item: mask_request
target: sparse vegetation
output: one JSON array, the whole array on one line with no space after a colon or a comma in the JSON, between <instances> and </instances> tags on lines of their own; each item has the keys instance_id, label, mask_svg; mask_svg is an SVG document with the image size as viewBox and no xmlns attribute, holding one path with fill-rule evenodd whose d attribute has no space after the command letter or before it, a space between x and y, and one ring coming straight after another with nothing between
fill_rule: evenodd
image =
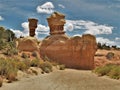
<instances>
[{"instance_id":1,"label":"sparse vegetation","mask_svg":"<svg viewBox=\"0 0 120 90\"><path fill-rule=\"evenodd\" d=\"M18 69L17 69L16 65L16 61L11 59L0 59L0 74L1 76L5 76L6 78L12 82L13 81L14 81L17 74Z\"/></svg>"},{"instance_id":2,"label":"sparse vegetation","mask_svg":"<svg viewBox=\"0 0 120 90\"><path fill-rule=\"evenodd\" d=\"M50 62L46 61L44 62L40 62L40 68L46 73L52 72L52 64Z\"/></svg>"},{"instance_id":3,"label":"sparse vegetation","mask_svg":"<svg viewBox=\"0 0 120 90\"><path fill-rule=\"evenodd\" d=\"M61 64L63 65L59 65L59 69L62 70L66 69L65 68L65 65Z\"/></svg>"},{"instance_id":4,"label":"sparse vegetation","mask_svg":"<svg viewBox=\"0 0 120 90\"><path fill-rule=\"evenodd\" d=\"M118 66L114 68L107 74L112 78L115 79L119 79L120 77L120 66Z\"/></svg>"},{"instance_id":5,"label":"sparse vegetation","mask_svg":"<svg viewBox=\"0 0 120 90\"><path fill-rule=\"evenodd\" d=\"M40 60L36 58L37 59L33 59L30 63L30 66L35 67L39 67L40 63Z\"/></svg>"},{"instance_id":6,"label":"sparse vegetation","mask_svg":"<svg viewBox=\"0 0 120 90\"><path fill-rule=\"evenodd\" d=\"M19 61L15 64L17 64L17 69L18 69L22 71L24 71L28 69L29 67L29 65L24 62L26 61Z\"/></svg>"},{"instance_id":7,"label":"sparse vegetation","mask_svg":"<svg viewBox=\"0 0 120 90\"><path fill-rule=\"evenodd\" d=\"M25 58L29 58L28 57L26 53L22 53L21 57L27 59Z\"/></svg>"},{"instance_id":8,"label":"sparse vegetation","mask_svg":"<svg viewBox=\"0 0 120 90\"><path fill-rule=\"evenodd\" d=\"M118 65L112 64L108 64L106 65L101 67L97 67L93 72L97 74L98 76L102 76L106 75L110 77L111 78L115 79L119 79L120 77L120 66Z\"/></svg>"}]
</instances>

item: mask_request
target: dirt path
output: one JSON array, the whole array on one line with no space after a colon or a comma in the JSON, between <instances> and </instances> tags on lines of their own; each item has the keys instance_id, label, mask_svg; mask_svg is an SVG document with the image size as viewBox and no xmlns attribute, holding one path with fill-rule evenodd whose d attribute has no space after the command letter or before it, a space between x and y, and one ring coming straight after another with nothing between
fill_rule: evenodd
<instances>
[{"instance_id":1,"label":"dirt path","mask_svg":"<svg viewBox=\"0 0 120 90\"><path fill-rule=\"evenodd\" d=\"M33 76L30 78L26 78L16 82L9 84L4 84L0 89L1 90L120 90L120 81L115 80L104 77L98 77L90 71L75 70L67 69L68 70L60 71L56 71L49 74L45 74L37 76Z\"/></svg>"}]
</instances>

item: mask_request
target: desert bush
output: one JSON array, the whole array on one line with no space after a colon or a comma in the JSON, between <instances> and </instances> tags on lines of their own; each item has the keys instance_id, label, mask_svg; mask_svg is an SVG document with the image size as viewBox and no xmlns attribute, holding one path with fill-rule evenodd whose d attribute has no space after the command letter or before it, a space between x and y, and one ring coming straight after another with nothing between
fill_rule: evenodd
<instances>
[{"instance_id":1,"label":"desert bush","mask_svg":"<svg viewBox=\"0 0 120 90\"><path fill-rule=\"evenodd\" d=\"M114 79L119 79L120 77L120 66L117 66L114 68L108 73L109 77L113 78Z\"/></svg>"},{"instance_id":2,"label":"desert bush","mask_svg":"<svg viewBox=\"0 0 120 90\"><path fill-rule=\"evenodd\" d=\"M29 58L28 57L26 53L22 53L21 57L27 59L25 58Z\"/></svg>"},{"instance_id":3,"label":"desert bush","mask_svg":"<svg viewBox=\"0 0 120 90\"><path fill-rule=\"evenodd\" d=\"M109 64L101 67L96 68L93 72L97 73L99 76L107 75L108 76L111 78L116 79L120 79L120 66L118 65L113 64Z\"/></svg>"},{"instance_id":4,"label":"desert bush","mask_svg":"<svg viewBox=\"0 0 120 90\"><path fill-rule=\"evenodd\" d=\"M14 48L13 49L12 48L10 52L14 55L18 55L18 49Z\"/></svg>"},{"instance_id":5,"label":"desert bush","mask_svg":"<svg viewBox=\"0 0 120 90\"><path fill-rule=\"evenodd\" d=\"M4 49L6 47L6 43L2 40L4 39L0 39L0 50Z\"/></svg>"},{"instance_id":6,"label":"desert bush","mask_svg":"<svg viewBox=\"0 0 120 90\"><path fill-rule=\"evenodd\" d=\"M114 53L112 52L108 52L106 56L106 58L110 60L114 57Z\"/></svg>"},{"instance_id":7,"label":"desert bush","mask_svg":"<svg viewBox=\"0 0 120 90\"><path fill-rule=\"evenodd\" d=\"M24 71L28 69L29 66L22 61L18 61L17 64L17 69Z\"/></svg>"},{"instance_id":8,"label":"desert bush","mask_svg":"<svg viewBox=\"0 0 120 90\"><path fill-rule=\"evenodd\" d=\"M18 69L16 68L9 68L8 73L7 71L6 77L10 82L15 81L16 81L16 78Z\"/></svg>"},{"instance_id":9,"label":"desert bush","mask_svg":"<svg viewBox=\"0 0 120 90\"><path fill-rule=\"evenodd\" d=\"M0 42L1 42L0 45L2 47L0 47L3 52L3 54L10 56L15 55L19 54L18 53L18 51L15 45L16 44L15 41L13 41L7 42L3 40L1 41Z\"/></svg>"},{"instance_id":10,"label":"desert bush","mask_svg":"<svg viewBox=\"0 0 120 90\"><path fill-rule=\"evenodd\" d=\"M52 64L50 62L46 61L45 62L41 62L40 64L40 68L45 72L47 73L52 72Z\"/></svg>"},{"instance_id":11,"label":"desert bush","mask_svg":"<svg viewBox=\"0 0 120 90\"><path fill-rule=\"evenodd\" d=\"M115 67L117 65L109 64L101 67L98 67L92 72L96 72L95 73L99 75L97 76L101 76L108 75L108 74L111 70L111 69Z\"/></svg>"},{"instance_id":12,"label":"desert bush","mask_svg":"<svg viewBox=\"0 0 120 90\"><path fill-rule=\"evenodd\" d=\"M30 66L31 60L29 59L24 59L23 62L26 66L26 68L27 70Z\"/></svg>"},{"instance_id":13,"label":"desert bush","mask_svg":"<svg viewBox=\"0 0 120 90\"><path fill-rule=\"evenodd\" d=\"M37 59L35 59L30 62L30 66L34 67L38 67L40 64L40 60L36 58Z\"/></svg>"},{"instance_id":14,"label":"desert bush","mask_svg":"<svg viewBox=\"0 0 120 90\"><path fill-rule=\"evenodd\" d=\"M63 65L59 65L59 69L62 70L66 69L65 68L65 65L61 64Z\"/></svg>"},{"instance_id":15,"label":"desert bush","mask_svg":"<svg viewBox=\"0 0 120 90\"><path fill-rule=\"evenodd\" d=\"M16 61L12 59L0 59L0 74L1 76L5 76L8 80L13 81L15 80L17 73L18 69L16 67Z\"/></svg>"}]
</instances>

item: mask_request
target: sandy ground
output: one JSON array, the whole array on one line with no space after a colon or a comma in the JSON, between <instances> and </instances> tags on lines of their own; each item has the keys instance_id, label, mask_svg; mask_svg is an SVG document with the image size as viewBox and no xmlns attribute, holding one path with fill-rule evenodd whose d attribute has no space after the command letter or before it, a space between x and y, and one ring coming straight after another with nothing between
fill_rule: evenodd
<instances>
[{"instance_id":1,"label":"sandy ground","mask_svg":"<svg viewBox=\"0 0 120 90\"><path fill-rule=\"evenodd\" d=\"M19 81L8 84L3 84L3 85L0 89L1 90L120 90L120 80L114 80L107 77L99 77L96 75L92 73L90 72L92 71L77 70L69 69L65 69L67 70L60 71L56 71L48 74L44 74L36 76L33 76L29 78L26 78L22 79Z\"/></svg>"}]
</instances>

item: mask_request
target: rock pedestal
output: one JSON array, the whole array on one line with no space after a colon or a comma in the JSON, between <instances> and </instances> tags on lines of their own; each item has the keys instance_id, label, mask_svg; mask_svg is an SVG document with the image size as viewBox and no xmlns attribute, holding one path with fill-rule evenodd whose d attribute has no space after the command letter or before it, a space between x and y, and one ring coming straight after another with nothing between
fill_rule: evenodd
<instances>
[{"instance_id":1,"label":"rock pedestal","mask_svg":"<svg viewBox=\"0 0 120 90\"><path fill-rule=\"evenodd\" d=\"M38 20L33 18L29 18L31 19L28 19L29 23L29 30L30 28L29 32L29 36L34 37L35 35L35 29L37 28L37 24Z\"/></svg>"},{"instance_id":2,"label":"rock pedestal","mask_svg":"<svg viewBox=\"0 0 120 90\"><path fill-rule=\"evenodd\" d=\"M96 50L96 46L97 46L95 37L91 35L87 34L88 35L83 35L82 37L76 36L77 37L72 37L70 38L64 35L57 35L51 36L43 40L40 48L40 52L41 58L45 59L47 57L49 60L54 61L55 61L61 64L65 64L67 66L65 67L80 69L93 69L94 67L94 57Z\"/></svg>"},{"instance_id":3,"label":"rock pedestal","mask_svg":"<svg viewBox=\"0 0 120 90\"><path fill-rule=\"evenodd\" d=\"M64 21L65 16L62 14L54 12L49 18L47 18L49 24L50 30L50 36L46 37L42 42L40 48L40 55L43 60L46 58L52 61L55 61L61 64L65 64L66 66L67 67L81 69L93 69L94 67L94 56L97 48L96 39L93 35L88 34L84 35L81 37L77 36L69 38L67 35L66 37L63 27L65 23L65 19Z\"/></svg>"},{"instance_id":4,"label":"rock pedestal","mask_svg":"<svg viewBox=\"0 0 120 90\"><path fill-rule=\"evenodd\" d=\"M25 51L29 52L38 51L39 53L39 49L38 40L34 37L26 37L24 38L19 38L18 41L18 46L17 47L19 51Z\"/></svg>"},{"instance_id":5,"label":"rock pedestal","mask_svg":"<svg viewBox=\"0 0 120 90\"><path fill-rule=\"evenodd\" d=\"M65 17L66 16L62 14L57 12L55 12L48 18L47 19L50 29L50 35L58 35L66 33L64 31L65 18L64 20Z\"/></svg>"}]
</instances>

